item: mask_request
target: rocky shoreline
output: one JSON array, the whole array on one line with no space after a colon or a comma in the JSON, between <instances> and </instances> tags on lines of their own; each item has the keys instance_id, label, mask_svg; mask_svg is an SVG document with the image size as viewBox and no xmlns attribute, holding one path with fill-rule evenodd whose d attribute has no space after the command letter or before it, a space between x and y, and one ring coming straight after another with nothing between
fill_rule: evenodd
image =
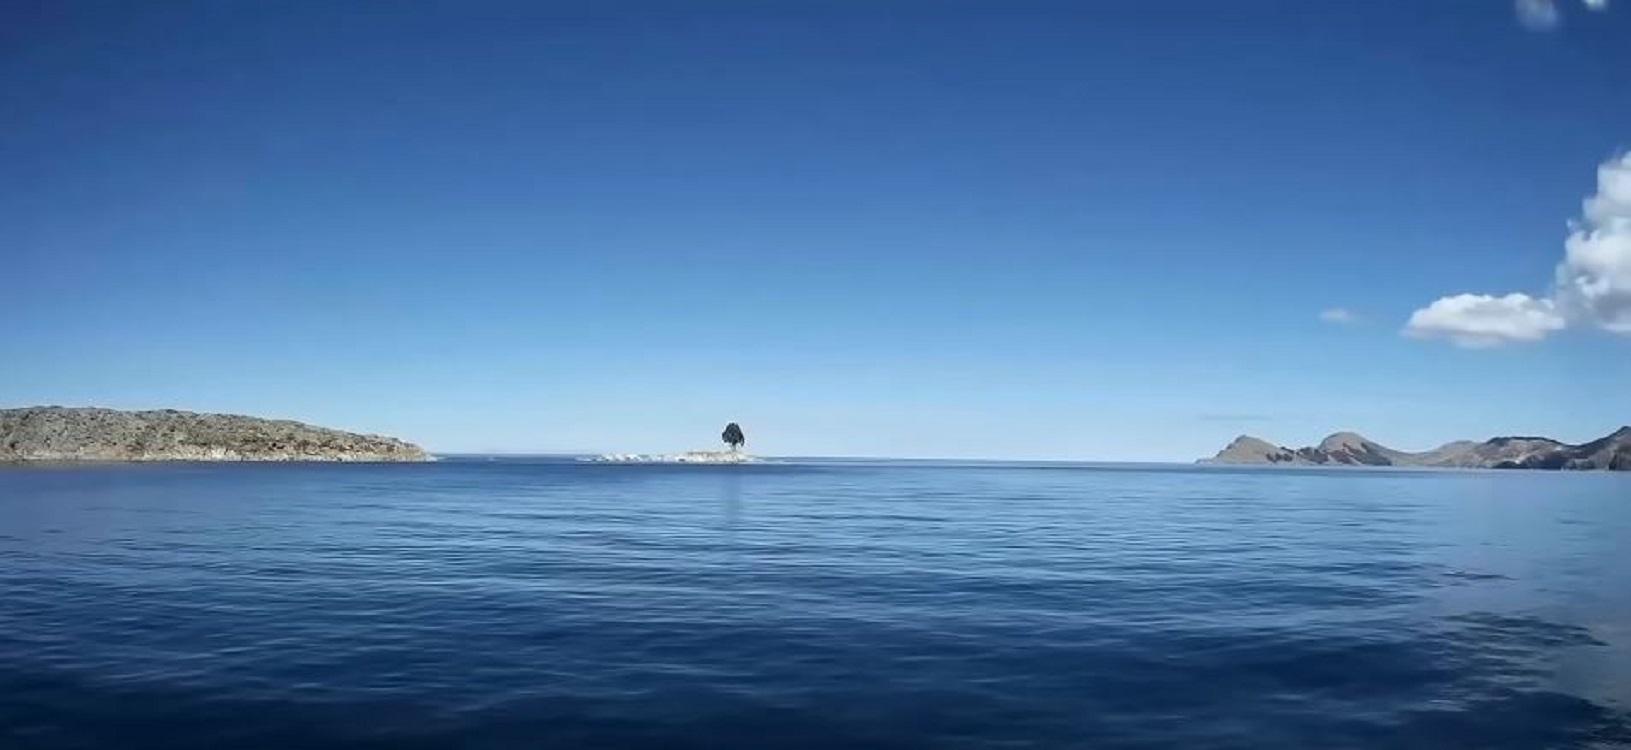
<instances>
[{"instance_id":1,"label":"rocky shoreline","mask_svg":"<svg viewBox=\"0 0 1631 750\"><path fill-rule=\"evenodd\" d=\"M0 462L147 461L362 462L420 462L434 460L423 448L393 437L340 431L287 420L276 420L225 414L206 414L174 410L133 411L49 406L0 410Z\"/></svg>"},{"instance_id":2,"label":"rocky shoreline","mask_svg":"<svg viewBox=\"0 0 1631 750\"><path fill-rule=\"evenodd\" d=\"M690 451L677 454L605 454L584 460L594 463L672 463L695 464L730 464L759 463L763 459L737 451Z\"/></svg>"}]
</instances>

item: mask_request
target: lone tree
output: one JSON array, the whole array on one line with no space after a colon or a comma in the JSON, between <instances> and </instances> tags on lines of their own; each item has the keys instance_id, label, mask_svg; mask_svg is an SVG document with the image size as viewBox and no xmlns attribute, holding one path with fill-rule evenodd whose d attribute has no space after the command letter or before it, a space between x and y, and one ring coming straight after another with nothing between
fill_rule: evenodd
<instances>
[{"instance_id":1,"label":"lone tree","mask_svg":"<svg viewBox=\"0 0 1631 750\"><path fill-rule=\"evenodd\" d=\"M738 450L740 446L745 445L745 435L737 423L731 422L724 429L721 435L722 441L726 443L732 451Z\"/></svg>"}]
</instances>

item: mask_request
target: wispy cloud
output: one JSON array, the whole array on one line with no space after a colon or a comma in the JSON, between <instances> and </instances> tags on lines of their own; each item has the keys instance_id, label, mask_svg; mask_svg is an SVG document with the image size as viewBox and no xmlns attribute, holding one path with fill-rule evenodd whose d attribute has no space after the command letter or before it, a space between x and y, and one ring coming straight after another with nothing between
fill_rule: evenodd
<instances>
[{"instance_id":1,"label":"wispy cloud","mask_svg":"<svg viewBox=\"0 0 1631 750\"><path fill-rule=\"evenodd\" d=\"M1515 0L1515 12L1518 20L1525 28L1535 31L1551 31L1560 27L1563 19L1558 0ZM1593 11L1607 10L1608 0L1583 0L1584 7Z\"/></svg>"},{"instance_id":2,"label":"wispy cloud","mask_svg":"<svg viewBox=\"0 0 1631 750\"><path fill-rule=\"evenodd\" d=\"M1496 296L1481 294L1460 294L1442 298L1412 313L1403 333L1416 338L1443 338L1462 346L1486 348L1508 343L1538 341L1571 325L1595 326L1615 333L1631 335L1631 152L1599 165L1596 193L1585 200L1582 219L1574 223L1565 244L1565 257L1557 267L1549 295L1538 297L1517 293Z\"/></svg>"},{"instance_id":3,"label":"wispy cloud","mask_svg":"<svg viewBox=\"0 0 1631 750\"><path fill-rule=\"evenodd\" d=\"M1345 308L1336 307L1323 310L1319 313L1319 319L1323 322L1340 325L1347 325L1357 323L1360 319L1358 315Z\"/></svg>"},{"instance_id":4,"label":"wispy cloud","mask_svg":"<svg viewBox=\"0 0 1631 750\"><path fill-rule=\"evenodd\" d=\"M1536 31L1547 31L1557 28L1561 23L1561 13L1552 0L1516 0L1515 9L1519 22L1526 28Z\"/></svg>"}]
</instances>

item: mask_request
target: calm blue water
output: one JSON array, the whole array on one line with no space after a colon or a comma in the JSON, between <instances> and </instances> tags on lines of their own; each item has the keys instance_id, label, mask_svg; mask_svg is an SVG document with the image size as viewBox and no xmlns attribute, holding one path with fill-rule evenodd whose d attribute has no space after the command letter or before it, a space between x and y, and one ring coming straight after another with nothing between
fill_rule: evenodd
<instances>
[{"instance_id":1,"label":"calm blue water","mask_svg":"<svg viewBox=\"0 0 1631 750\"><path fill-rule=\"evenodd\" d=\"M1631 475L852 464L726 467L604 466L543 459L397 466L175 465L0 469L0 748L504 748L1615 747L1631 740Z\"/></svg>"}]
</instances>

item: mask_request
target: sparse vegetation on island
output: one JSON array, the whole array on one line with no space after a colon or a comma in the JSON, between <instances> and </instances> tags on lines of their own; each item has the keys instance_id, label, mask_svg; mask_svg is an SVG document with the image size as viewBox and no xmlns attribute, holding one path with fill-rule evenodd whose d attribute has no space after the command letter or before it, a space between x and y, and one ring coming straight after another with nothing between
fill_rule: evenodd
<instances>
[{"instance_id":1,"label":"sparse vegetation on island","mask_svg":"<svg viewBox=\"0 0 1631 750\"><path fill-rule=\"evenodd\" d=\"M288 420L276 420L225 414L205 414L174 410L133 411L47 406L0 410L0 462L39 461L278 461L413 462L434 460L422 447L395 438L330 429Z\"/></svg>"}]
</instances>

